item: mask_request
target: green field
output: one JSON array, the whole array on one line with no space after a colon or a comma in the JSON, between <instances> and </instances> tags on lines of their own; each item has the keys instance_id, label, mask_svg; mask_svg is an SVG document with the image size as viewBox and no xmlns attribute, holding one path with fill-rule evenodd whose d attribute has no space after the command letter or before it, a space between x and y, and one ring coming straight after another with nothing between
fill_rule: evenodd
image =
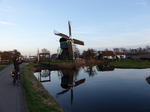
<instances>
[{"instance_id":1,"label":"green field","mask_svg":"<svg viewBox=\"0 0 150 112\"><path fill-rule=\"evenodd\" d=\"M150 61L140 61L142 60L135 61L131 59L123 59L125 60L117 61L111 61L109 64L109 65L114 67L117 68L134 68L139 69L146 68L150 68Z\"/></svg>"}]
</instances>

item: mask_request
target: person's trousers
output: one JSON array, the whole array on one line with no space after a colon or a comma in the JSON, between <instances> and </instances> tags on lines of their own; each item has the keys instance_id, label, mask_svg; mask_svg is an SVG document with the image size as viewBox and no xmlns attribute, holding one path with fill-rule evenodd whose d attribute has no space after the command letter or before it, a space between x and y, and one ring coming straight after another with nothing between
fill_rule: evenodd
<instances>
[{"instance_id":1,"label":"person's trousers","mask_svg":"<svg viewBox=\"0 0 150 112\"><path fill-rule=\"evenodd\" d=\"M15 70L14 72L13 83L16 83L16 80L20 80L19 70Z\"/></svg>"}]
</instances>

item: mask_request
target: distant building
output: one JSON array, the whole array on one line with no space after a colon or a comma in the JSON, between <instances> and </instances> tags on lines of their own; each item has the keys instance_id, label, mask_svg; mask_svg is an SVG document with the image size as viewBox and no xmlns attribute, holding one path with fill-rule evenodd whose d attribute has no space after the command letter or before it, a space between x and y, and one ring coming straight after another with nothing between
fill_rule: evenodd
<instances>
[{"instance_id":1,"label":"distant building","mask_svg":"<svg viewBox=\"0 0 150 112\"><path fill-rule=\"evenodd\" d=\"M57 54L52 54L51 56L51 60L56 60L57 58Z\"/></svg>"},{"instance_id":2,"label":"distant building","mask_svg":"<svg viewBox=\"0 0 150 112\"><path fill-rule=\"evenodd\" d=\"M37 56L29 56L29 60L32 61L36 61L37 60Z\"/></svg>"},{"instance_id":3,"label":"distant building","mask_svg":"<svg viewBox=\"0 0 150 112\"><path fill-rule=\"evenodd\" d=\"M113 51L98 51L98 53L102 54L104 60L105 59L116 59L117 56L116 55Z\"/></svg>"},{"instance_id":4,"label":"distant building","mask_svg":"<svg viewBox=\"0 0 150 112\"><path fill-rule=\"evenodd\" d=\"M115 52L116 55L119 59L123 59L127 57L126 56L124 52Z\"/></svg>"},{"instance_id":5,"label":"distant building","mask_svg":"<svg viewBox=\"0 0 150 112\"><path fill-rule=\"evenodd\" d=\"M39 53L39 60L50 60L50 53Z\"/></svg>"}]
</instances>

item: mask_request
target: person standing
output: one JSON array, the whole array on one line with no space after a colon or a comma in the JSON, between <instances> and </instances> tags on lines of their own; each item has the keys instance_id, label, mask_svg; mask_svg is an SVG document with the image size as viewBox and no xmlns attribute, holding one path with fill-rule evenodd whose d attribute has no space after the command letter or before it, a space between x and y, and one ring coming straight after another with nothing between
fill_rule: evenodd
<instances>
[{"instance_id":1,"label":"person standing","mask_svg":"<svg viewBox=\"0 0 150 112\"><path fill-rule=\"evenodd\" d=\"M20 66L19 66L23 62L19 60L19 58L17 57L14 58L13 63L14 64L14 77L13 77L13 84L15 84L16 83L16 78L18 81L20 81L20 74L19 77L18 76L20 70ZM19 79L18 78L19 78Z\"/></svg>"}]
</instances>

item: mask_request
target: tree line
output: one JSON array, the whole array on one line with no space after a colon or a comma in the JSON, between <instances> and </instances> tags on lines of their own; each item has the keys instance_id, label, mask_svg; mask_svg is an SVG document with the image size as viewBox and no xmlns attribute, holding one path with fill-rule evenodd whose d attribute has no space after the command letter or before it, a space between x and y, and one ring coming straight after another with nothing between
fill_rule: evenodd
<instances>
[{"instance_id":1,"label":"tree line","mask_svg":"<svg viewBox=\"0 0 150 112\"><path fill-rule=\"evenodd\" d=\"M135 49L129 48L130 49L122 48L113 48L113 51L116 52L124 52L126 54L134 54L132 55L137 54L137 55L140 54L150 54L150 46L146 45L148 46L146 46L143 48L140 47Z\"/></svg>"},{"instance_id":2,"label":"tree line","mask_svg":"<svg viewBox=\"0 0 150 112\"><path fill-rule=\"evenodd\" d=\"M113 48L113 52L121 52L125 53L125 54L130 56L131 55L141 55L142 53L142 55L146 54L150 54L150 46L146 45L148 46L146 46L143 48L139 47L135 49L131 48L127 49L128 48ZM91 48L90 49L84 50L80 56L80 57L85 58L97 58L95 57L100 58L101 58L101 55L97 53L98 51ZM107 48L103 51L109 51Z\"/></svg>"},{"instance_id":3,"label":"tree line","mask_svg":"<svg viewBox=\"0 0 150 112\"><path fill-rule=\"evenodd\" d=\"M11 60L15 57L22 57L21 54L21 52L16 49L15 49L11 51L0 51L0 60ZM41 50L42 53L50 53L50 51L48 51L48 50L44 48L44 49ZM27 58L27 56L23 57L26 58Z\"/></svg>"},{"instance_id":4,"label":"tree line","mask_svg":"<svg viewBox=\"0 0 150 112\"><path fill-rule=\"evenodd\" d=\"M150 46L146 45L148 46L146 46L143 48L139 47L135 49L129 48L129 49L121 47L122 48L113 48L113 52L123 52L127 55L135 55L146 54L150 54ZM21 55L21 54L18 50L14 49L13 51L0 51L0 59L7 60L13 59L15 57L20 57ZM83 50L83 51L80 55L79 50L78 48L76 51L77 53L77 50L80 56L80 58L95 58L97 54L98 51L92 48L88 48L87 50ZM48 50L44 48L44 49L41 50L43 54L44 53L50 53L50 51L48 51ZM105 51L109 50L107 48L106 47Z\"/></svg>"},{"instance_id":5,"label":"tree line","mask_svg":"<svg viewBox=\"0 0 150 112\"><path fill-rule=\"evenodd\" d=\"M0 51L0 58L3 60L11 60L15 57L17 57L21 56L21 53L15 49L12 51L2 51L4 52Z\"/></svg>"}]
</instances>

